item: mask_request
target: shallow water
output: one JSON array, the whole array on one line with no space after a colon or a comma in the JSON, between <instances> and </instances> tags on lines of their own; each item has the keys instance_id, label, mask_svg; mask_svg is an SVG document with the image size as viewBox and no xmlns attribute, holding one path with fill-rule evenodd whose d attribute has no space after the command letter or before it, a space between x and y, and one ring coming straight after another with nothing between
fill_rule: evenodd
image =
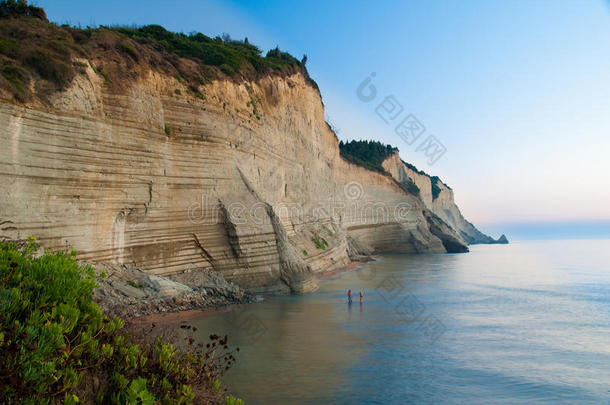
<instances>
[{"instance_id":1,"label":"shallow water","mask_svg":"<svg viewBox=\"0 0 610 405\"><path fill-rule=\"evenodd\" d=\"M231 344L241 347L237 364L225 377L225 383L248 404L382 404L431 403L508 404L567 403L610 404L610 240L577 240L525 242L507 245L473 246L470 253L437 255L383 255L381 260L363 265L361 269L321 281L319 291L307 295L270 298L258 304L242 306L238 310L206 316L192 321L201 340L211 332L229 334ZM348 287L354 291L355 301L351 306L345 301ZM358 291L364 291L365 298L362 307L357 301Z\"/></svg>"}]
</instances>

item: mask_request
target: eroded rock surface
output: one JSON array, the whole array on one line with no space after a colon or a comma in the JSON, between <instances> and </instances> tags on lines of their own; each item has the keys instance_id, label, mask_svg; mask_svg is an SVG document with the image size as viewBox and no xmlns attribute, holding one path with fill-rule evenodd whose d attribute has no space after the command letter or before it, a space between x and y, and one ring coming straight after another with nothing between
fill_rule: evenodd
<instances>
[{"instance_id":1,"label":"eroded rock surface","mask_svg":"<svg viewBox=\"0 0 610 405\"><path fill-rule=\"evenodd\" d=\"M152 276L173 276L188 271L212 271L250 291L289 293L315 290L315 275L343 266L374 251L428 252L465 251L467 243L479 242L485 237L460 215L448 187L434 201L428 194L430 178L409 172L396 161L386 162L393 178L349 163L340 157L337 138L324 120L324 109L318 92L299 74L286 77L269 76L249 84L220 79L204 86L205 101L193 96L177 79L154 73L119 90L108 87L88 67L68 90L53 97L52 105L0 103L0 235L18 240L35 235L46 249L75 248L81 260L131 266L151 276L145 286L171 296L192 293ZM397 183L404 175L413 178L422 191L421 197L408 194Z\"/></svg>"},{"instance_id":2,"label":"eroded rock surface","mask_svg":"<svg viewBox=\"0 0 610 405\"><path fill-rule=\"evenodd\" d=\"M107 314L124 318L133 318L152 314L191 310L199 310L234 304L254 302L255 297L236 285L227 281L217 272L211 270L197 269L176 274L167 277L151 275L131 266L107 264L97 264L100 273L103 268L108 277L97 280L100 286L94 293L94 299Z\"/></svg>"}]
</instances>

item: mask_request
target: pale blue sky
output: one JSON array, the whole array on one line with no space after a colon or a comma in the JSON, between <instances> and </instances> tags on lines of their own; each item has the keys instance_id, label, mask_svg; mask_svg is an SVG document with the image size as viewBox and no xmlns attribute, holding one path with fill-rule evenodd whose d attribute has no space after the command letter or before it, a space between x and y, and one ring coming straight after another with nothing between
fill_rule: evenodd
<instances>
[{"instance_id":1,"label":"pale blue sky","mask_svg":"<svg viewBox=\"0 0 610 405\"><path fill-rule=\"evenodd\" d=\"M57 0L38 2L55 22L87 25L104 24L160 24L173 31L199 31L212 36L227 32L234 38L247 38L266 50L277 45L298 57L307 53L309 71L320 86L328 114L342 139L376 139L399 147L403 159L432 174L438 175L455 190L457 201L466 217L476 223L610 219L610 8L603 0L577 1L398 1L372 2L358 1L256 2L234 1L118 1L90 2ZM356 87L371 71L376 73L375 84L381 96L392 94L448 148L446 153L434 166L429 166L424 155L405 143L374 113L374 105L362 103L356 96Z\"/></svg>"}]
</instances>

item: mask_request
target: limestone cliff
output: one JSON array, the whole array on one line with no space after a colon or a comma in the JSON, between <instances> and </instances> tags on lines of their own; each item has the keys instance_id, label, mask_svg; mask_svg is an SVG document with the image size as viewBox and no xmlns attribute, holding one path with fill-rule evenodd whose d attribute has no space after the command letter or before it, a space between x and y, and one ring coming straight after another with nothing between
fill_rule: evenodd
<instances>
[{"instance_id":1,"label":"limestone cliff","mask_svg":"<svg viewBox=\"0 0 610 405\"><path fill-rule=\"evenodd\" d=\"M255 291L280 292L304 292L316 289L316 274L348 264L355 255L372 251L429 252L467 252L466 244L484 241L484 236L462 217L453 201L452 191L441 183L438 199L430 196L430 178L408 170L397 155L383 164L389 174L371 171L341 159L336 137L324 120L324 108L318 91L301 71L234 81L221 76L198 87L195 94L180 77L145 68L119 85L110 85L87 58L73 59L79 71L63 90L25 101L0 90L0 237L19 239L34 235L46 249L75 248L82 260L132 265L158 276L196 269L219 271L228 280ZM409 194L400 184L408 176L421 188L420 196ZM36 85L30 85L31 93L36 94Z\"/></svg>"},{"instance_id":2,"label":"limestone cliff","mask_svg":"<svg viewBox=\"0 0 610 405\"><path fill-rule=\"evenodd\" d=\"M454 200L453 190L436 177L432 177L408 164L401 160L399 154L395 153L383 162L383 168L395 178L399 183L405 183L412 181L419 189L418 195L424 206L431 211L457 232L461 241L466 244L482 244L509 243L504 235L497 240L480 232L475 226L464 218ZM433 181L438 189L437 194L433 193Z\"/></svg>"}]
</instances>

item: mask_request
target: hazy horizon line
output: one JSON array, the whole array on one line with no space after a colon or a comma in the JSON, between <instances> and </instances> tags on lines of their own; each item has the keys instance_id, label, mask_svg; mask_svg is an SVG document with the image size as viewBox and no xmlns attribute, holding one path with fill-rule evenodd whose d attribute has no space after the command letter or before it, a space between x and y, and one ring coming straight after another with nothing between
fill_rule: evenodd
<instances>
[{"instance_id":1,"label":"hazy horizon line","mask_svg":"<svg viewBox=\"0 0 610 405\"><path fill-rule=\"evenodd\" d=\"M559 220L551 221L547 220L535 221L509 221L490 223L481 223L476 225L481 231L494 237L505 234L508 239L518 240L545 239L610 239L610 219L596 220L589 220Z\"/></svg>"}]
</instances>

